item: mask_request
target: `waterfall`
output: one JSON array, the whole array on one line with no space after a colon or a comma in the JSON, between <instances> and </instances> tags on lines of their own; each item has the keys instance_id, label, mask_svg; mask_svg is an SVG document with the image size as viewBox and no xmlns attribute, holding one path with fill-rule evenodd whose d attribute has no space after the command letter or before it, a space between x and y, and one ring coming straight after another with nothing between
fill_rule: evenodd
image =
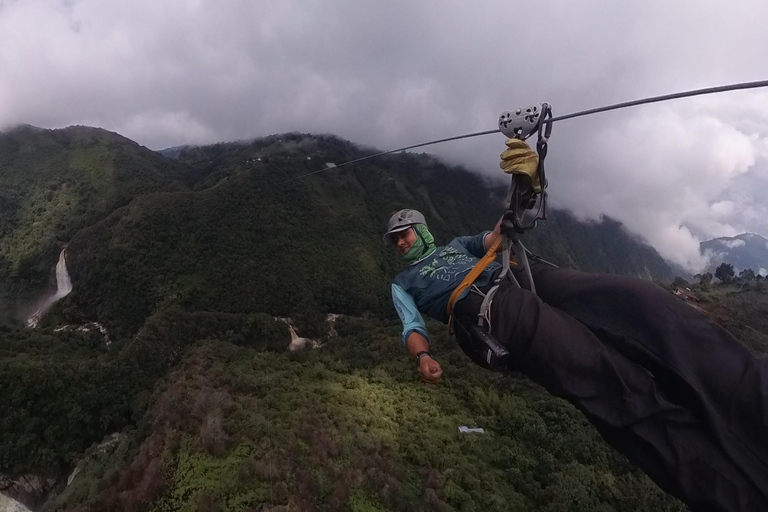
<instances>
[{"instance_id":1,"label":"waterfall","mask_svg":"<svg viewBox=\"0 0 768 512\"><path fill-rule=\"evenodd\" d=\"M318 345L316 341L303 337L299 337L296 331L292 325L288 324L291 337L291 342L288 347L289 351L293 351L298 350L307 346L311 346L315 349Z\"/></svg>"},{"instance_id":2,"label":"waterfall","mask_svg":"<svg viewBox=\"0 0 768 512\"><path fill-rule=\"evenodd\" d=\"M61 251L56 267L57 292L54 296L53 302L69 294L72 290L72 285L70 277L68 273L66 265L65 250Z\"/></svg>"},{"instance_id":3,"label":"waterfall","mask_svg":"<svg viewBox=\"0 0 768 512\"><path fill-rule=\"evenodd\" d=\"M37 327L41 318L47 311L53 303L69 294L72 290L72 286L71 279L68 273L66 265L66 249L61 251L56 267L56 273L57 289L55 293L45 299L40 307L31 315L27 321L28 327Z\"/></svg>"},{"instance_id":4,"label":"waterfall","mask_svg":"<svg viewBox=\"0 0 768 512\"><path fill-rule=\"evenodd\" d=\"M295 351L307 347L318 348L322 346L317 341L307 338L299 337L290 318L277 318L276 316L275 320L281 321L287 325L288 325L291 338L291 341L288 347L288 351Z\"/></svg>"},{"instance_id":5,"label":"waterfall","mask_svg":"<svg viewBox=\"0 0 768 512\"><path fill-rule=\"evenodd\" d=\"M1 493L0 494L0 512L31 512L29 508L25 507L24 505L17 501Z\"/></svg>"}]
</instances>

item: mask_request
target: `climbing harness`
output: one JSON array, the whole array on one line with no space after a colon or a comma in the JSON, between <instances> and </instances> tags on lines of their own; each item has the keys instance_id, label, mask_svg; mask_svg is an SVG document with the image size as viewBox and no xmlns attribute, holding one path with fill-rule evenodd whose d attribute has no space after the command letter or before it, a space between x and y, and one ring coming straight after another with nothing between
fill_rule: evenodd
<instances>
[{"instance_id":1,"label":"climbing harness","mask_svg":"<svg viewBox=\"0 0 768 512\"><path fill-rule=\"evenodd\" d=\"M458 325L467 335L460 343L464 343L463 349L471 352L485 362L487 367L494 370L507 368L509 361L509 352L491 335L491 308L493 300L504 278L508 278L517 288L521 287L510 267L510 262L514 261L524 269L531 292L536 292L528 258L528 253L519 236L534 228L539 220L546 220L547 183L544 165L552 126L551 122L552 116L551 106L547 103L541 103L525 108L519 108L514 112L503 112L499 119L499 130L509 138L523 141L537 133L536 151L539 157L534 176L521 172L513 172L506 202L506 208L500 224L500 236L488 250L485 256L478 262L454 291L448 301L447 309L449 316L449 333L453 333L454 325ZM477 323L467 327L454 320L453 311L455 303L466 289L484 297L479 309ZM484 294L473 284L477 278L496 257L500 247L502 256L502 268L492 287ZM535 213L527 218L527 212L535 209ZM518 261L512 260L514 255Z\"/></svg>"},{"instance_id":2,"label":"climbing harness","mask_svg":"<svg viewBox=\"0 0 768 512\"><path fill-rule=\"evenodd\" d=\"M519 255L522 264L526 269L532 289L535 294L535 287L528 267L527 252L518 236L535 227L538 220L546 220L547 181L545 176L544 163L547 153L548 139L551 134L551 124L546 122L552 115L549 103L540 103L527 108L519 108L514 112L503 112L499 119L499 130L510 138L525 140L534 133L538 134L537 146L538 162L536 170L536 177L521 173L513 174L506 201L506 208L501 224L501 237L493 245L453 292L448 303L448 314L452 316L453 306L463 292L470 287L481 273L495 258L500 247L502 249L503 267L497 283L507 275L519 286L509 267L513 245L518 250L513 252ZM538 203L538 208L533 218L525 220L526 211L534 208ZM537 176L540 184L538 192L533 182ZM496 287L488 295L495 294Z\"/></svg>"}]
</instances>

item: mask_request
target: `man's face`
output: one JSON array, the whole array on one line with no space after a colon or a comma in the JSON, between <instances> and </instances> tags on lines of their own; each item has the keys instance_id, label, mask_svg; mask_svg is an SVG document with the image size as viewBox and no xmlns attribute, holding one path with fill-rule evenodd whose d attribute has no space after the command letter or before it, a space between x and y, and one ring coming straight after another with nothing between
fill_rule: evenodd
<instances>
[{"instance_id":1,"label":"man's face","mask_svg":"<svg viewBox=\"0 0 768 512\"><path fill-rule=\"evenodd\" d=\"M417 235L412 227L409 228L394 235L395 239L395 244L400 255L405 255L417 239Z\"/></svg>"}]
</instances>

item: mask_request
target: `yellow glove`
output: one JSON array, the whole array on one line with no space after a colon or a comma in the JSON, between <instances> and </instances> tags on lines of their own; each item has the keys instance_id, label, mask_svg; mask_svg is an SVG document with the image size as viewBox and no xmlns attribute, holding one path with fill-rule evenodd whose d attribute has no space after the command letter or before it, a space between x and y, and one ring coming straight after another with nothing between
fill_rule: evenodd
<instances>
[{"instance_id":1,"label":"yellow glove","mask_svg":"<svg viewBox=\"0 0 768 512\"><path fill-rule=\"evenodd\" d=\"M536 193L541 193L542 189L541 184L537 170L538 166L539 158L536 152L531 149L524 141L516 138L511 138L506 141L507 148L501 155L500 167L506 174L522 174L528 176L532 187Z\"/></svg>"}]
</instances>

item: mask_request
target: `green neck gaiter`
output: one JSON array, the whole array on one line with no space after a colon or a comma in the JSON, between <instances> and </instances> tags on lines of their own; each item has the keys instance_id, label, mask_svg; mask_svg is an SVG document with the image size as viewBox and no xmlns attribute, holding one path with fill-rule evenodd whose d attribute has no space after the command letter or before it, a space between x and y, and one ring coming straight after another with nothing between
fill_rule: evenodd
<instances>
[{"instance_id":1,"label":"green neck gaiter","mask_svg":"<svg viewBox=\"0 0 768 512\"><path fill-rule=\"evenodd\" d=\"M426 257L436 249L433 236L424 224L418 224L413 227L417 235L417 239L408 251L402 256L408 263L412 263Z\"/></svg>"}]
</instances>

